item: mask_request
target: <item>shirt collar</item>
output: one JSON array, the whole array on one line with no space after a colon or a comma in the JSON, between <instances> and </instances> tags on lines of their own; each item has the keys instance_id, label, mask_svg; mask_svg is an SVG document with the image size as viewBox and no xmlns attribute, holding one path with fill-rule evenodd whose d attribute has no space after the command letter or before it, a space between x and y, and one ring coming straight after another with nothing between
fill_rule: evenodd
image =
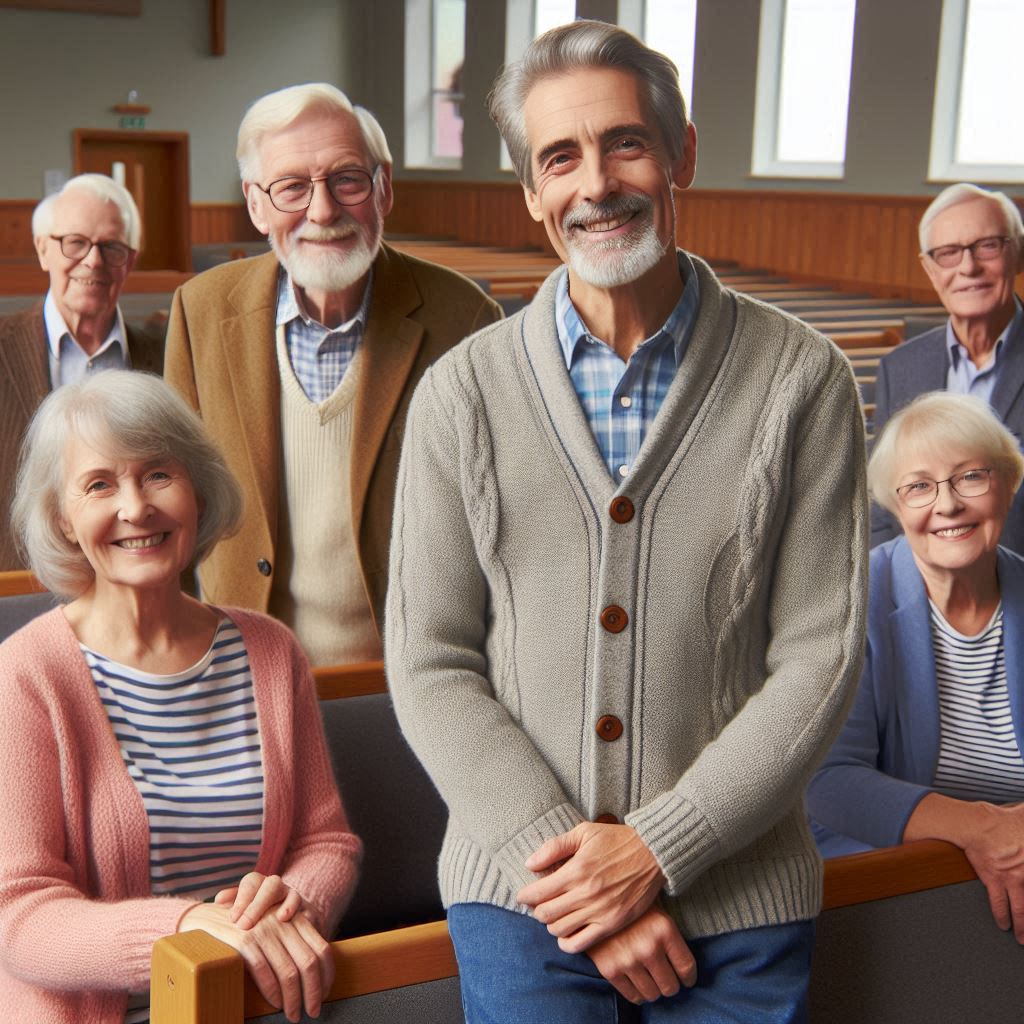
<instances>
[{"instance_id":1,"label":"shirt collar","mask_svg":"<svg viewBox=\"0 0 1024 1024\"><path fill-rule=\"evenodd\" d=\"M683 359L699 306L700 301L697 275L688 254L678 249L679 270L685 281L682 295L662 327L637 348L647 345L663 335L665 341L672 340L677 368ZM574 356L581 342L587 339L606 344L590 334L575 308L569 295L567 268L563 268L556 287L556 329L567 368L571 369Z\"/></svg>"},{"instance_id":2,"label":"shirt collar","mask_svg":"<svg viewBox=\"0 0 1024 1024\"><path fill-rule=\"evenodd\" d=\"M1015 335L1017 328L1024 319L1024 308L1019 297L1014 296L1015 312L1007 326L999 336L994 347L992 362L982 372L994 370L1001 357L1011 335ZM951 362L954 367L958 366L962 360L969 359L969 354L966 349L957 338L950 318L946 326L946 340Z\"/></svg>"},{"instance_id":3,"label":"shirt collar","mask_svg":"<svg viewBox=\"0 0 1024 1024\"><path fill-rule=\"evenodd\" d=\"M297 318L308 326L315 326L330 333L337 332L350 333L356 325L365 326L368 315L373 283L373 267L371 266L359 308L349 320L334 328L328 328L309 317L302 309L298 301L294 284L287 270L281 266L278 278L278 287L276 321L276 326L287 325Z\"/></svg>"},{"instance_id":4,"label":"shirt collar","mask_svg":"<svg viewBox=\"0 0 1024 1024\"><path fill-rule=\"evenodd\" d=\"M71 342L81 348L68 327L57 307L52 291L48 291L44 303L43 312L49 352L51 360L59 364L61 356L61 339L66 335L70 338ZM122 313L118 305L115 310L115 317L110 331L94 355L104 350L113 344L117 344L121 351L122 360L127 366L129 361L128 356L125 325Z\"/></svg>"}]
</instances>

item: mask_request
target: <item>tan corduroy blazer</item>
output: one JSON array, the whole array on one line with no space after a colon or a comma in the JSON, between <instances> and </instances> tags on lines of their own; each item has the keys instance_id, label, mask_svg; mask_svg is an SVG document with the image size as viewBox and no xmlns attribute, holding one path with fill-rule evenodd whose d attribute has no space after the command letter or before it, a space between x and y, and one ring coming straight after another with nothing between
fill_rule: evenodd
<instances>
[{"instance_id":1,"label":"tan corduroy blazer","mask_svg":"<svg viewBox=\"0 0 1024 1024\"><path fill-rule=\"evenodd\" d=\"M279 264L273 253L212 268L179 288L173 302L167 338L165 377L201 415L241 484L246 501L243 526L236 536L221 541L198 571L205 600L267 611L278 549L289 539L278 535L279 479L281 458L280 383L275 350L275 326ZM500 318L501 308L466 277L383 246L374 264L373 290L365 334L360 386L355 399L351 469L352 520L367 595L379 630L385 596L393 498L406 412L414 388L427 367L462 338Z\"/></svg>"},{"instance_id":2,"label":"tan corduroy blazer","mask_svg":"<svg viewBox=\"0 0 1024 1024\"><path fill-rule=\"evenodd\" d=\"M10 533L8 519L21 442L30 420L50 389L49 360L42 301L29 308L0 319L0 571L24 568ZM138 331L125 324L129 356L134 369L160 373L163 359L163 337Z\"/></svg>"}]
</instances>

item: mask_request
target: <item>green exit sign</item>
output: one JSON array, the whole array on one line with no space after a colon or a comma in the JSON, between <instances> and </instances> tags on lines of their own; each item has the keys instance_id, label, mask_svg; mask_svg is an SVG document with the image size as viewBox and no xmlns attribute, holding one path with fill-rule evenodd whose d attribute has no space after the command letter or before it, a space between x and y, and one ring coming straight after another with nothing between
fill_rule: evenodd
<instances>
[{"instance_id":1,"label":"green exit sign","mask_svg":"<svg viewBox=\"0 0 1024 1024\"><path fill-rule=\"evenodd\" d=\"M119 124L121 129L132 130L143 130L145 127L145 117L141 115L126 115L121 116Z\"/></svg>"}]
</instances>

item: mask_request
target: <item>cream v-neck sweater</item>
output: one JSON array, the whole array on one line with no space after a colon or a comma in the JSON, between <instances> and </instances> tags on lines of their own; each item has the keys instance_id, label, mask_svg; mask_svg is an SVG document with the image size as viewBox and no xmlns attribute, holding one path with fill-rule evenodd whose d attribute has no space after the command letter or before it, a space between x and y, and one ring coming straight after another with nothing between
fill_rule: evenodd
<instances>
[{"instance_id":1,"label":"cream v-neck sweater","mask_svg":"<svg viewBox=\"0 0 1024 1024\"><path fill-rule=\"evenodd\" d=\"M483 901L514 910L516 889L535 878L523 862L542 842L583 820L610 813L635 827L666 873L664 904L689 937L810 918L820 907L821 865L805 821L802 788L841 724L859 674L863 647L867 533L862 416L851 371L840 351L797 319L723 288L706 264L694 258L702 299L689 350L626 481L611 480L580 407L556 339L553 277L523 313L478 333L434 364L415 395L407 424L394 522L386 626L387 672L402 728L452 812L439 865L444 903ZM611 605L625 612L625 627L614 633L601 622ZM612 501L621 496L633 502L633 518L612 517ZM621 722L621 735L596 729L606 715Z\"/></svg>"}]
</instances>

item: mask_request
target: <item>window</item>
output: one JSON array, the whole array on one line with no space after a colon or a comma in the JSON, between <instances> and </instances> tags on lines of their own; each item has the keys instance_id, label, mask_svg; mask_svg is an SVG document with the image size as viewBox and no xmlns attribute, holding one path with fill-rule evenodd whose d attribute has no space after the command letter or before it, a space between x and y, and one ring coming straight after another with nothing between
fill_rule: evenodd
<instances>
[{"instance_id":1,"label":"window","mask_svg":"<svg viewBox=\"0 0 1024 1024\"><path fill-rule=\"evenodd\" d=\"M1024 84L1024 66L1019 53L1024 25L1024 5L1018 0L945 0L943 7L933 119L929 175L934 180L966 180L997 182L1024 182L1024 132L1017 130L1015 114Z\"/></svg>"},{"instance_id":2,"label":"window","mask_svg":"<svg viewBox=\"0 0 1024 1024\"><path fill-rule=\"evenodd\" d=\"M405 163L407 167L460 168L462 154L462 73L465 43L465 0L406 0ZM429 49L423 46L423 39L430 39Z\"/></svg>"},{"instance_id":3,"label":"window","mask_svg":"<svg viewBox=\"0 0 1024 1024\"><path fill-rule=\"evenodd\" d=\"M762 0L752 168L754 175L792 177L839 178L843 177L856 0Z\"/></svg>"},{"instance_id":4,"label":"window","mask_svg":"<svg viewBox=\"0 0 1024 1024\"><path fill-rule=\"evenodd\" d=\"M688 113L692 111L693 71L697 0L619 0L618 21L621 26L641 38L648 45L669 57L678 69L681 90L686 101Z\"/></svg>"},{"instance_id":5,"label":"window","mask_svg":"<svg viewBox=\"0 0 1024 1024\"><path fill-rule=\"evenodd\" d=\"M519 60L532 40L549 29L574 20L576 11L576 0L506 0L506 43L505 62L510 63ZM513 170L506 146L501 144L500 167L505 170Z\"/></svg>"}]
</instances>

